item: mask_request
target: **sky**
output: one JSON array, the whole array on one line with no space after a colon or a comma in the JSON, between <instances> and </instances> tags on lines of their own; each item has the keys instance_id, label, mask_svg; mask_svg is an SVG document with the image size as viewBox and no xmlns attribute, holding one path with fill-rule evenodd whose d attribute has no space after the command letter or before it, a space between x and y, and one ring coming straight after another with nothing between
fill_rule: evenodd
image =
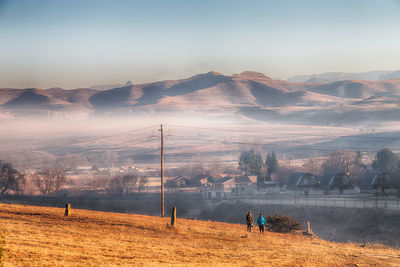
<instances>
[{"instance_id":1,"label":"sky","mask_svg":"<svg viewBox=\"0 0 400 267\"><path fill-rule=\"evenodd\" d=\"M134 84L169 79L185 78L200 73L215 71L229 75L249 70L261 72L270 77L285 79L293 75L329 72L361 72L375 70L400 70L400 1L388 0L310 0L306 1L290 0L246 0L173 0L113 1L89 0L0 0L0 87L26 88L30 87L45 88L55 87L74 88L105 84L120 84L129 80Z\"/></svg>"}]
</instances>

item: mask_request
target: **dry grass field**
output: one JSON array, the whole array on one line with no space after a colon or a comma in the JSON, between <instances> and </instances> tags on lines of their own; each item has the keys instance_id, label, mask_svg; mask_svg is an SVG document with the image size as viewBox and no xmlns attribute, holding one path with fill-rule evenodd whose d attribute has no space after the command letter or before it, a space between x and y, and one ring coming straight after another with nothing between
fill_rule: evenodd
<instances>
[{"instance_id":1,"label":"dry grass field","mask_svg":"<svg viewBox=\"0 0 400 267\"><path fill-rule=\"evenodd\" d=\"M247 235L244 225L178 219L176 228L168 227L169 218L164 218L127 214L99 212L84 210L72 210L72 217L64 217L64 209L29 206L0 204L0 231L6 241L3 260L4 266L123 266L142 265L161 266L170 265L221 266L225 265L250 266L305 266L400 266L400 250L379 245L334 243L318 239L287 234L267 233L262 235L255 231Z\"/></svg>"}]
</instances>

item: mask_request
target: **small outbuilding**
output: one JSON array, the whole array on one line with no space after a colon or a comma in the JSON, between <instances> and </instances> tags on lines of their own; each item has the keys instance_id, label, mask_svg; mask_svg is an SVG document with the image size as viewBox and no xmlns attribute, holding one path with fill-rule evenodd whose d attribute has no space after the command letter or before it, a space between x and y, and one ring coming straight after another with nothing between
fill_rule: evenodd
<instances>
[{"instance_id":1,"label":"small outbuilding","mask_svg":"<svg viewBox=\"0 0 400 267\"><path fill-rule=\"evenodd\" d=\"M389 189L394 188L393 186L392 179L389 173L385 172L381 172L370 170L372 171L368 171L364 178L361 180L360 185L360 191L369 192L374 191L377 193L385 193L385 189Z\"/></svg>"},{"instance_id":2,"label":"small outbuilding","mask_svg":"<svg viewBox=\"0 0 400 267\"><path fill-rule=\"evenodd\" d=\"M319 183L317 178L313 173L303 172L295 172L297 173L293 173L288 183L287 188L291 190L309 190L310 188L314 188L318 187Z\"/></svg>"},{"instance_id":3,"label":"small outbuilding","mask_svg":"<svg viewBox=\"0 0 400 267\"><path fill-rule=\"evenodd\" d=\"M343 191L343 190L352 188L352 186L346 173L342 172L326 172L322 178L321 179L319 183L320 188L324 190L325 194L332 190L338 189L342 195Z\"/></svg>"}]
</instances>

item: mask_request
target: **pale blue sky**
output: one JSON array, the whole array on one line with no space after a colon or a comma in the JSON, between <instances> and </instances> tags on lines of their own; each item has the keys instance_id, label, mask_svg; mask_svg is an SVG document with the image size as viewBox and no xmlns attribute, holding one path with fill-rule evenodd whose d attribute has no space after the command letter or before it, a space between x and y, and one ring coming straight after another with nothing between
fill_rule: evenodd
<instances>
[{"instance_id":1,"label":"pale blue sky","mask_svg":"<svg viewBox=\"0 0 400 267\"><path fill-rule=\"evenodd\" d=\"M130 80L135 83L182 78L212 70L226 74L238 73L247 70L255 70L272 77L286 78L291 75L317 73L333 71L356 72L400 69L400 1L388 0L349 0L267 1L203 0L199 1L183 0L104 1L66 0L0 0L0 87L36 87L45 88L59 86L66 88L84 87L97 84L121 83Z\"/></svg>"}]
</instances>

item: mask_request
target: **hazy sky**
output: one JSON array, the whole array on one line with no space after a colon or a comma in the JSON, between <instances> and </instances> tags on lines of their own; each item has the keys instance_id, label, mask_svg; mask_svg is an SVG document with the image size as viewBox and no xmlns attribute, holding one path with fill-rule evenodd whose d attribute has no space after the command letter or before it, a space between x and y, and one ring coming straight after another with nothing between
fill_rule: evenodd
<instances>
[{"instance_id":1,"label":"hazy sky","mask_svg":"<svg viewBox=\"0 0 400 267\"><path fill-rule=\"evenodd\" d=\"M145 0L141 1L99 0L0 0L0 87L36 87L45 88L58 86L66 88L83 87L99 84L123 83L128 80L137 83L166 79L182 78L212 70L226 74L240 73L245 70L255 70L272 77L286 78L291 75L317 73L332 71L359 72L374 70L389 70L400 69L400 1L388 0L334 0L330 1L316 0L291 1L195 0Z\"/></svg>"}]
</instances>

